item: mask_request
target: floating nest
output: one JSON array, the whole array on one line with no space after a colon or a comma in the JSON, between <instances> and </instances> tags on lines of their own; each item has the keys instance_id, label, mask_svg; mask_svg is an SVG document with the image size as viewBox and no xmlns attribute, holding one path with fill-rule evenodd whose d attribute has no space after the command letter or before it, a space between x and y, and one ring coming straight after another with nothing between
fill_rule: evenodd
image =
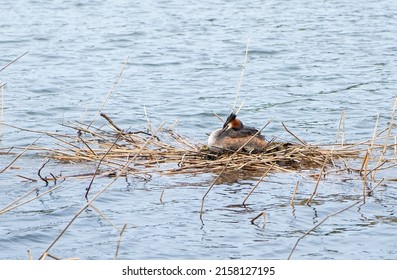
<instances>
[{"instance_id":1,"label":"floating nest","mask_svg":"<svg viewBox=\"0 0 397 280\"><path fill-rule=\"evenodd\" d=\"M76 131L70 135L61 135L47 134L59 140L59 148L49 150L50 157L62 162L90 162L98 164L97 175L113 176L123 171L123 175L144 175L151 176L154 172L168 175L208 173L218 174L225 171L225 167L229 170L234 172L248 174L253 177L264 172L279 171L292 172L304 169L317 169L329 165L335 165L338 159L359 157L360 153L354 146L337 144L320 146L307 144L298 138L285 127L288 132L295 137L297 143L285 143L271 140L261 153L245 153L243 147L236 151L225 151L218 153L210 150L206 145L198 144L193 144L186 138L178 134L172 127L166 129L163 124L155 130L151 129L147 131L125 131L121 129L106 115L102 113L101 116L105 118L109 125L105 128L77 122L64 125Z\"/></svg>"}]
</instances>

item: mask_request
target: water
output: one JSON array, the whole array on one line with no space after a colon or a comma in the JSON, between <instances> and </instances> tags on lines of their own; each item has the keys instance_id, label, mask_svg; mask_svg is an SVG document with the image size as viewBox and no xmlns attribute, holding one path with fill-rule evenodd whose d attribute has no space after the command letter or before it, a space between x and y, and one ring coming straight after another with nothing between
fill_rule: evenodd
<instances>
[{"instance_id":1,"label":"water","mask_svg":"<svg viewBox=\"0 0 397 280\"><path fill-rule=\"evenodd\" d=\"M225 1L176 1L89 1L54 1L50 4L40 1L2 1L2 15L0 23L0 68L27 50L27 55L0 73L0 80L5 83L3 123L34 130L69 132L61 123L77 120L90 120L101 106L127 59L128 63L104 110L123 129L145 127L144 105L153 125L178 120L177 131L197 143L205 143L207 134L221 125L211 112L225 116L230 112L239 81L247 39L250 38L249 55L240 94L244 106L240 114L245 123L259 127L271 119L266 135L292 140L280 123L284 122L290 130L309 143L329 143L334 141L341 112L345 111L346 125L345 141L370 139L378 113L380 127L387 127L397 89L396 82L397 18L395 1ZM275 173L269 176L249 199L247 208L240 204L257 181L248 179L216 185L206 200L203 225L199 218L201 199L214 178L211 174L197 176L155 177L148 181L130 177L119 180L94 203L118 228L127 223L118 257L124 259L286 259L298 238L328 216L352 204L362 196L362 180L355 174L342 174L328 178L320 183L318 194L311 208L301 203L310 196L316 183L306 172L294 174ZM346 211L329 219L301 241L291 258L297 259L396 259L396 183L386 179L364 205L358 204ZM0 216L0 259L26 259L28 248L37 259L85 203L84 194L89 181L67 179L60 188L34 201ZM118 232L94 210L85 210L49 252L62 258L111 259L116 251ZM55 186L19 177L38 179L37 170L46 160L31 151L18 160L11 169L1 174L1 208L37 186L32 198ZM33 142L39 135L2 125L0 137L2 152L13 146L25 146ZM79 174L93 171L95 166L83 164L68 165L51 162L42 171L46 174ZM289 203L297 180L301 182L294 208ZM16 156L0 154L0 167L4 168ZM56 141L43 136L36 144L52 147ZM254 226L249 221L262 211L266 211L266 223L260 218ZM102 178L93 185L94 193L102 188L108 181ZM379 176L395 177L391 169Z\"/></svg>"}]
</instances>

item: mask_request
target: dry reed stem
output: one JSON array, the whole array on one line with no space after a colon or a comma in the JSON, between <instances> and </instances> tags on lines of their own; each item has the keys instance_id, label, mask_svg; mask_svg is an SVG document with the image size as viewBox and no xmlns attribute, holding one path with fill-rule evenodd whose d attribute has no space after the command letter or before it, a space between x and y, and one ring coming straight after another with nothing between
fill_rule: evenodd
<instances>
[{"instance_id":1,"label":"dry reed stem","mask_svg":"<svg viewBox=\"0 0 397 280\"><path fill-rule=\"evenodd\" d=\"M344 143L345 126L345 114L343 110L341 113L341 114L339 123L337 131L335 143L338 143L339 136L341 127L342 127L341 145L342 147Z\"/></svg>"},{"instance_id":2,"label":"dry reed stem","mask_svg":"<svg viewBox=\"0 0 397 280\"><path fill-rule=\"evenodd\" d=\"M0 169L0 174L4 172L12 166L19 158L35 144L41 137L39 137L35 140L29 145L19 154L12 160L10 164L9 164L1 170Z\"/></svg>"},{"instance_id":3,"label":"dry reed stem","mask_svg":"<svg viewBox=\"0 0 397 280\"><path fill-rule=\"evenodd\" d=\"M2 81L0 81L1 95L1 100L0 117L0 130L2 127L2 122L4 114L4 105L5 107L4 98L4 89L5 83L4 85ZM1 130L0 132L1 134Z\"/></svg>"},{"instance_id":4,"label":"dry reed stem","mask_svg":"<svg viewBox=\"0 0 397 280\"><path fill-rule=\"evenodd\" d=\"M110 96L114 91L123 73L128 61L129 57L127 57L127 58L123 64L119 74L117 77L115 82L114 82L112 87L106 96L103 102L101 107L96 114L91 122L88 126L87 128L91 128L89 127L94 123L96 119L100 114L104 108Z\"/></svg>"},{"instance_id":5,"label":"dry reed stem","mask_svg":"<svg viewBox=\"0 0 397 280\"><path fill-rule=\"evenodd\" d=\"M382 178L377 184L377 185L368 192L368 196L372 196L372 195L374 191L385 179L386 178Z\"/></svg>"},{"instance_id":6,"label":"dry reed stem","mask_svg":"<svg viewBox=\"0 0 397 280\"><path fill-rule=\"evenodd\" d=\"M244 75L245 70L246 68L248 57L248 52L250 39L248 37L247 39L246 48L245 52L244 61L243 63L241 72L240 77L238 84L237 91L235 97L234 104L233 102L232 112L234 112L237 102L239 96L242 83Z\"/></svg>"},{"instance_id":7,"label":"dry reed stem","mask_svg":"<svg viewBox=\"0 0 397 280\"><path fill-rule=\"evenodd\" d=\"M251 219L251 224L254 224L255 221L262 216L263 216L264 220L264 224L266 221L266 213L265 211L261 211L258 215Z\"/></svg>"},{"instance_id":8,"label":"dry reed stem","mask_svg":"<svg viewBox=\"0 0 397 280\"><path fill-rule=\"evenodd\" d=\"M303 141L299 138L293 133L289 130L283 122L281 122L282 125L286 131L290 134L296 139L303 145L306 146L307 144L307 143Z\"/></svg>"},{"instance_id":9,"label":"dry reed stem","mask_svg":"<svg viewBox=\"0 0 397 280\"><path fill-rule=\"evenodd\" d=\"M10 62L0 69L0 73L1 72L7 68L18 60L30 52L28 51L26 51L26 52L20 55L16 58Z\"/></svg>"},{"instance_id":10,"label":"dry reed stem","mask_svg":"<svg viewBox=\"0 0 397 280\"><path fill-rule=\"evenodd\" d=\"M100 115L101 116L106 119L113 128L117 130L115 131L122 132L124 131L116 125L110 117L105 114L106 113L101 112Z\"/></svg>"},{"instance_id":11,"label":"dry reed stem","mask_svg":"<svg viewBox=\"0 0 397 280\"><path fill-rule=\"evenodd\" d=\"M18 202L22 199L27 196L34 191L32 190L27 193L26 193L12 203L8 205L10 205L11 206L1 209L0 211L0 215L19 207L38 199L50 192L54 191L60 187L61 187L63 181L55 186L39 195L20 203L21 204L13 205Z\"/></svg>"},{"instance_id":12,"label":"dry reed stem","mask_svg":"<svg viewBox=\"0 0 397 280\"><path fill-rule=\"evenodd\" d=\"M254 191L259 185L272 169L274 167L275 163L273 164L266 170L262 176L257 182L255 186L253 187L245 198L242 203L242 205L245 205L245 203Z\"/></svg>"},{"instance_id":13,"label":"dry reed stem","mask_svg":"<svg viewBox=\"0 0 397 280\"><path fill-rule=\"evenodd\" d=\"M119 139L119 134L116 139L114 141L110 147L106 152L100 159L97 166L95 171L89 184L89 185L86 190L85 198L88 199L88 195L94 180L102 163L102 162L104 159L112 149L116 143Z\"/></svg>"},{"instance_id":14,"label":"dry reed stem","mask_svg":"<svg viewBox=\"0 0 397 280\"><path fill-rule=\"evenodd\" d=\"M127 224L124 224L120 231L119 232L119 237L117 243L116 251L115 253L114 260L116 260L118 255L119 250L121 243L122 238L122 234L123 234L126 228Z\"/></svg>"},{"instance_id":15,"label":"dry reed stem","mask_svg":"<svg viewBox=\"0 0 397 280\"><path fill-rule=\"evenodd\" d=\"M366 201L366 189L367 183L368 169L368 165L370 157L370 151L368 150L364 158L363 163L361 169L361 170L364 169L363 182L363 203L367 202ZM360 171L360 176L362 173L362 171Z\"/></svg>"},{"instance_id":16,"label":"dry reed stem","mask_svg":"<svg viewBox=\"0 0 397 280\"><path fill-rule=\"evenodd\" d=\"M93 209L95 211L105 220L112 226L116 229L116 231L120 233L121 231L122 230L118 228L102 211L95 206L93 205L95 204L91 204L89 207Z\"/></svg>"},{"instance_id":17,"label":"dry reed stem","mask_svg":"<svg viewBox=\"0 0 397 280\"><path fill-rule=\"evenodd\" d=\"M389 126L387 130L387 136L384 144L383 149L379 157L377 165L378 166L380 165L386 152L386 150L388 146L388 141L390 137L393 124L396 110L397 108L397 98L396 96L395 100L391 116ZM373 180L375 177L375 171L372 175Z\"/></svg>"},{"instance_id":18,"label":"dry reed stem","mask_svg":"<svg viewBox=\"0 0 397 280\"><path fill-rule=\"evenodd\" d=\"M326 164L328 161L329 154L328 156L328 153L324 161L319 174L317 179L315 187L312 194L306 202L306 205L310 205L310 203L313 198L317 192L318 186L321 179L323 175L325 168Z\"/></svg>"},{"instance_id":19,"label":"dry reed stem","mask_svg":"<svg viewBox=\"0 0 397 280\"><path fill-rule=\"evenodd\" d=\"M17 203L21 200L33 193L33 192L38 191L39 187L36 187L32 189L21 196L15 200L3 207L4 208L0 210L0 215L4 213L5 213L5 211L3 211L9 208L13 205Z\"/></svg>"},{"instance_id":20,"label":"dry reed stem","mask_svg":"<svg viewBox=\"0 0 397 280\"><path fill-rule=\"evenodd\" d=\"M357 201L347 207L344 208L334 213L330 214L329 214L321 221L313 227L306 232L300 237L298 239L292 249L287 259L290 260L292 255L296 249L298 245L301 240L312 232L320 226L327 220L332 217L337 215L353 207L362 201L360 200L358 201Z\"/></svg>"},{"instance_id":21,"label":"dry reed stem","mask_svg":"<svg viewBox=\"0 0 397 280\"><path fill-rule=\"evenodd\" d=\"M163 197L165 190L163 189L160 196L160 203L163 203Z\"/></svg>"},{"instance_id":22,"label":"dry reed stem","mask_svg":"<svg viewBox=\"0 0 397 280\"><path fill-rule=\"evenodd\" d=\"M214 112L211 113L220 120L222 124L224 123L224 119L216 113Z\"/></svg>"},{"instance_id":23,"label":"dry reed stem","mask_svg":"<svg viewBox=\"0 0 397 280\"><path fill-rule=\"evenodd\" d=\"M294 204L295 197L297 193L298 187L300 183L298 180L297 183L296 183L292 197L290 201L290 205L293 206Z\"/></svg>"}]
</instances>

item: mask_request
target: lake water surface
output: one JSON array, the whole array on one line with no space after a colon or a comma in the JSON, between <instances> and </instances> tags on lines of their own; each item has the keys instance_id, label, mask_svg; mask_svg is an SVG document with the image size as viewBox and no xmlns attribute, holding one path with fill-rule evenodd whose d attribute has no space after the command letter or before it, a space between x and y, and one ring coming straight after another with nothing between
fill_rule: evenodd
<instances>
[{"instance_id":1,"label":"lake water surface","mask_svg":"<svg viewBox=\"0 0 397 280\"><path fill-rule=\"evenodd\" d=\"M145 129L147 122L144 107L153 126L159 126L164 120L168 126L178 119L176 130L194 143L206 144L207 134L222 125L212 112L225 117L231 110L238 87L247 41L251 40L239 99L245 103L239 115L245 124L260 127L272 120L264 132L265 136L294 141L282 126L281 122L302 139L313 144L334 143L342 111L345 116L345 142L355 142L370 139L379 113L379 130L388 127L397 90L397 2L384 0L286 1L74 1L6 1L1 2L0 37L0 69L21 54L29 52L0 73L4 101L0 129L0 169L5 168L21 150L8 155L9 148L26 147L40 135L29 131L21 131L6 124L30 130L72 132L60 124L70 121L90 121L99 109L127 60L127 64L103 111L124 129L134 128ZM236 180L216 185L206 200L203 224L199 217L202 197L215 178L213 174L166 177L155 175L148 181L133 177L121 178L96 200L95 205L119 228L127 224L118 254L119 259L286 259L299 238L329 215L338 212L361 199L363 182L358 174L343 173L321 180L314 203L308 206L303 203L311 194L316 182L310 175L319 170L270 174L250 198L246 207L240 205L258 178ZM359 203L344 212L330 218L301 240L291 259L397 259L397 201L396 168L379 172L378 179L385 178L365 204ZM38 259L86 202L84 195L90 180L69 178L57 189L25 205L0 215L0 259L28 259L28 250ZM49 252L61 258L113 259L119 234L103 217L92 210L85 210ZM0 209L31 190L39 188L28 197L39 196L54 185L25 178L38 179L38 169L47 160L37 153L30 151L17 160L10 169L0 174ZM41 171L46 174L80 174L94 171L97 166L83 163L66 165L51 160ZM42 135L36 144L43 147L56 147L56 140ZM98 179L93 186L94 194L112 179ZM289 204L297 180L300 184L294 208ZM250 221L262 211L266 211L266 220Z\"/></svg>"}]
</instances>

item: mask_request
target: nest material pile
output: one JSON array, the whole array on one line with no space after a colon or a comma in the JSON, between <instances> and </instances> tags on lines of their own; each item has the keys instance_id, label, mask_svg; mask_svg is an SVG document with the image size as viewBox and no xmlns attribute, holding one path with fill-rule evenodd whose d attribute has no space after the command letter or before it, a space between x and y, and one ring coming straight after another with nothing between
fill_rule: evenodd
<instances>
[{"instance_id":1,"label":"nest material pile","mask_svg":"<svg viewBox=\"0 0 397 280\"><path fill-rule=\"evenodd\" d=\"M71 162L84 161L96 163L102 167L97 170L97 173L108 176L122 171L129 175L149 175L155 172L170 175L186 173L220 173L227 164L229 170L246 172L254 174L262 173L267 170L272 171L294 171L304 169L320 168L326 164L333 164L336 159L350 157L355 157L359 154L349 146L336 145L319 147L310 145L302 142L298 144L270 141L264 150L259 153L247 153L240 149L236 151L225 151L221 154L210 151L206 145L194 144L174 131L172 127L167 129L162 125L154 131L134 131L128 132L121 130L106 114L101 114L110 124L110 130L76 122L66 125L76 131L71 135L53 136L60 141L61 148L51 149L51 157L57 160Z\"/></svg>"}]
</instances>

